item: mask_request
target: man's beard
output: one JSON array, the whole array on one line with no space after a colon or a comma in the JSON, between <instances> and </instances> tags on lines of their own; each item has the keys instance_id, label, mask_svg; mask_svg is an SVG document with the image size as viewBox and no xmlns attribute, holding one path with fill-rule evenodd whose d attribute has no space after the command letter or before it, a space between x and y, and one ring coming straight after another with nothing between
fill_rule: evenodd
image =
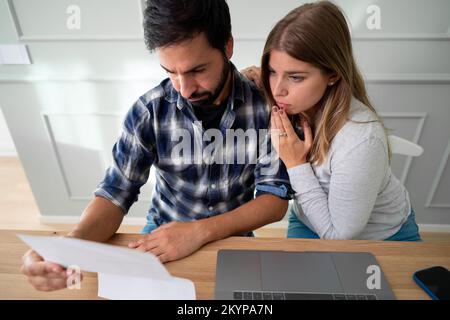
<instances>
[{"instance_id":1,"label":"man's beard","mask_svg":"<svg viewBox=\"0 0 450 320\"><path fill-rule=\"evenodd\" d=\"M191 101L192 106L199 106L212 105L217 98L218 98L226 84L229 74L231 67L229 61L224 54L223 60L224 64L219 83L215 90L213 92L209 91L200 93L196 93L192 94L189 100L198 98L206 96L205 98L197 101Z\"/></svg>"}]
</instances>

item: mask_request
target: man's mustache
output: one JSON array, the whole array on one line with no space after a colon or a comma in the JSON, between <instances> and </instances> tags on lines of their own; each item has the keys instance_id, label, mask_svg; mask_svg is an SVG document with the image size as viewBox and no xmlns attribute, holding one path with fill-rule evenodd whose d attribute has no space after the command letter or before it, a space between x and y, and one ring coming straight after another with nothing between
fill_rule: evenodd
<instances>
[{"instance_id":1,"label":"man's mustache","mask_svg":"<svg viewBox=\"0 0 450 320\"><path fill-rule=\"evenodd\" d=\"M208 97L212 94L209 92L204 92L202 93L195 93L190 96L189 99L196 99L204 97Z\"/></svg>"}]
</instances>

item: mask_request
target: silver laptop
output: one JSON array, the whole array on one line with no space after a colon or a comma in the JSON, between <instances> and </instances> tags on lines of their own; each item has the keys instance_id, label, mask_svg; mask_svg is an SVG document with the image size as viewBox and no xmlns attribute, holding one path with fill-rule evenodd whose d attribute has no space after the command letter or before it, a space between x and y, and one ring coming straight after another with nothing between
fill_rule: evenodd
<instances>
[{"instance_id":1,"label":"silver laptop","mask_svg":"<svg viewBox=\"0 0 450 320\"><path fill-rule=\"evenodd\" d=\"M369 253L325 252L301 252L246 250L219 250L217 260L215 298L226 300L393 300L395 296L388 283L375 257Z\"/></svg>"}]
</instances>

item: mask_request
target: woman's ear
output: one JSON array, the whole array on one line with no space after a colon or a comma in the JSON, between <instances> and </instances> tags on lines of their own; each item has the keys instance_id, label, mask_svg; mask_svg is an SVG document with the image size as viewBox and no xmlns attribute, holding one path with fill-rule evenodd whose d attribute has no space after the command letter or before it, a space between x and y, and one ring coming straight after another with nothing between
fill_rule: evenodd
<instances>
[{"instance_id":1,"label":"woman's ear","mask_svg":"<svg viewBox=\"0 0 450 320\"><path fill-rule=\"evenodd\" d=\"M227 42L225 49L226 52L225 52L228 59L229 60L230 60L233 54L234 44L234 40L232 36L230 36L229 40Z\"/></svg>"},{"instance_id":2,"label":"woman's ear","mask_svg":"<svg viewBox=\"0 0 450 320\"><path fill-rule=\"evenodd\" d=\"M332 86L340 79L339 75L338 75L334 73L330 75L329 74L328 81L328 86Z\"/></svg>"}]
</instances>

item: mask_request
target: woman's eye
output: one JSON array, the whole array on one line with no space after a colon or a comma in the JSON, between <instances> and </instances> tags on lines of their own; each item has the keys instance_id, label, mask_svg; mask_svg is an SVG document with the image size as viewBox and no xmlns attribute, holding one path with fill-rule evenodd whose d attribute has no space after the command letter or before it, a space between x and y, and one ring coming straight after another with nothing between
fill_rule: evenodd
<instances>
[{"instance_id":1,"label":"woman's eye","mask_svg":"<svg viewBox=\"0 0 450 320\"><path fill-rule=\"evenodd\" d=\"M299 82L305 79L303 78L305 77L297 76L290 76L290 79L295 82Z\"/></svg>"}]
</instances>

